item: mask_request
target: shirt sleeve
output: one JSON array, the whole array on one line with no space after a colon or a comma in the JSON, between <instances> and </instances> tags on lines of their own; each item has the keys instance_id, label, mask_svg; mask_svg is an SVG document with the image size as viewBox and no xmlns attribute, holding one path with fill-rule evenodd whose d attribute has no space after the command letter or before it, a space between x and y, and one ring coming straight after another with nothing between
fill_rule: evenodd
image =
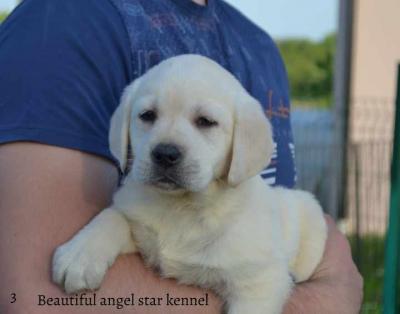
<instances>
[{"instance_id":1,"label":"shirt sleeve","mask_svg":"<svg viewBox=\"0 0 400 314\"><path fill-rule=\"evenodd\" d=\"M129 40L125 26L117 10L109 0L24 0L0 27L0 143L19 141L30 141L80 150L100 155L114 161L108 146L108 133L110 117L118 104L122 89L132 80L131 57Z\"/></svg>"}]
</instances>

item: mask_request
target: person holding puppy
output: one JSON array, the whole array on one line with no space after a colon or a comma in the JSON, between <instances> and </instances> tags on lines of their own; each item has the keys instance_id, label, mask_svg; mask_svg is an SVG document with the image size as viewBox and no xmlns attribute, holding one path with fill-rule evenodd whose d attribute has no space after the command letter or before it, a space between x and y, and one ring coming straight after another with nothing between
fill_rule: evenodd
<instances>
[{"instance_id":1,"label":"person holding puppy","mask_svg":"<svg viewBox=\"0 0 400 314\"><path fill-rule=\"evenodd\" d=\"M293 187L295 178L289 112L289 98L287 77L279 53L269 36L224 2L217 0L202 1L176 0L93 0L81 1L27 0L21 4L0 28L0 144L0 221L2 256L0 260L0 275L3 279L1 290L0 311L7 313L73 313L74 308L41 307L37 305L37 295L62 296L62 292L50 281L50 260L55 247L72 236L100 210L108 205L118 180L117 167L108 147L107 137L110 117L118 104L122 90L129 83L166 58L185 53L201 54L215 60L231 72L262 105L273 126L276 149L272 162L262 175L267 184ZM347 242L327 217L330 228L324 258L312 278L296 287L285 309L285 313L357 313L361 302L362 280L353 264ZM137 254L118 258L98 293L105 296L123 296L134 292L140 295L156 296L168 291L178 296L202 296L204 291L191 287L181 286L170 280L162 280L145 268ZM218 299L214 297L209 306L186 309L192 313L218 313L220 306ZM143 313L153 312L173 313L175 308L143 308ZM86 312L111 313L109 308L85 307Z\"/></svg>"}]
</instances>

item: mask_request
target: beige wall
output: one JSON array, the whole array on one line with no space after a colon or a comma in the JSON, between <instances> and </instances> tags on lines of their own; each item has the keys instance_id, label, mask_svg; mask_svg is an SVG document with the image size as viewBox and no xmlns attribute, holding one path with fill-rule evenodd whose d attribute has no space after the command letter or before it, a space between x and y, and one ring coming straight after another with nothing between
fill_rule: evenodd
<instances>
[{"instance_id":1,"label":"beige wall","mask_svg":"<svg viewBox=\"0 0 400 314\"><path fill-rule=\"evenodd\" d=\"M353 35L350 101L350 142L353 148L348 154L350 169L348 176L348 208L349 216L347 232L354 232L355 222L358 218L360 233L384 233L388 212L390 182L390 168L397 75L397 65L400 61L400 0L354 0ZM357 212L356 208L360 209L356 220Z\"/></svg>"},{"instance_id":2,"label":"beige wall","mask_svg":"<svg viewBox=\"0 0 400 314\"><path fill-rule=\"evenodd\" d=\"M394 103L396 89L397 65L400 61L400 0L355 0L354 15L351 84L350 129L351 139L357 141L364 141L382 139L391 140L393 129Z\"/></svg>"},{"instance_id":3,"label":"beige wall","mask_svg":"<svg viewBox=\"0 0 400 314\"><path fill-rule=\"evenodd\" d=\"M396 69L398 61L400 62L400 0L355 0L355 9L353 37L352 97L357 98L372 97L386 99L393 99L395 95Z\"/></svg>"}]
</instances>

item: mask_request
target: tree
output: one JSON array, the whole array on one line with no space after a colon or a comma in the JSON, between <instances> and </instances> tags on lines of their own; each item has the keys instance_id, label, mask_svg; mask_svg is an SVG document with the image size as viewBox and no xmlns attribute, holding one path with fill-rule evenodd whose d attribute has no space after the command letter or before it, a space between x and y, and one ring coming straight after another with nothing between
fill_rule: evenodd
<instances>
[{"instance_id":1,"label":"tree","mask_svg":"<svg viewBox=\"0 0 400 314\"><path fill-rule=\"evenodd\" d=\"M0 23L7 17L8 13L4 12L0 12Z\"/></svg>"},{"instance_id":2,"label":"tree","mask_svg":"<svg viewBox=\"0 0 400 314\"><path fill-rule=\"evenodd\" d=\"M325 106L331 105L332 100L333 74L335 46L335 34L331 34L319 42L314 42L304 39L289 39L278 41L278 46L281 52L287 68L291 89L291 96L294 104L303 104Z\"/></svg>"}]
</instances>

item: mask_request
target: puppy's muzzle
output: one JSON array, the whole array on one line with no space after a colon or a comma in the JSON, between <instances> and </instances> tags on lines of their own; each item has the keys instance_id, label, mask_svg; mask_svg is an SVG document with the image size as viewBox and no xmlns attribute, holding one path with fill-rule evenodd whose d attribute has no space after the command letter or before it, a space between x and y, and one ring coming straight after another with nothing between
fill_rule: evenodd
<instances>
[{"instance_id":1,"label":"puppy's muzzle","mask_svg":"<svg viewBox=\"0 0 400 314\"><path fill-rule=\"evenodd\" d=\"M167 169L177 165L182 161L183 157L183 155L181 151L176 145L172 144L166 144L163 143L159 144L152 150L151 155L152 160L154 164L164 169Z\"/></svg>"}]
</instances>

